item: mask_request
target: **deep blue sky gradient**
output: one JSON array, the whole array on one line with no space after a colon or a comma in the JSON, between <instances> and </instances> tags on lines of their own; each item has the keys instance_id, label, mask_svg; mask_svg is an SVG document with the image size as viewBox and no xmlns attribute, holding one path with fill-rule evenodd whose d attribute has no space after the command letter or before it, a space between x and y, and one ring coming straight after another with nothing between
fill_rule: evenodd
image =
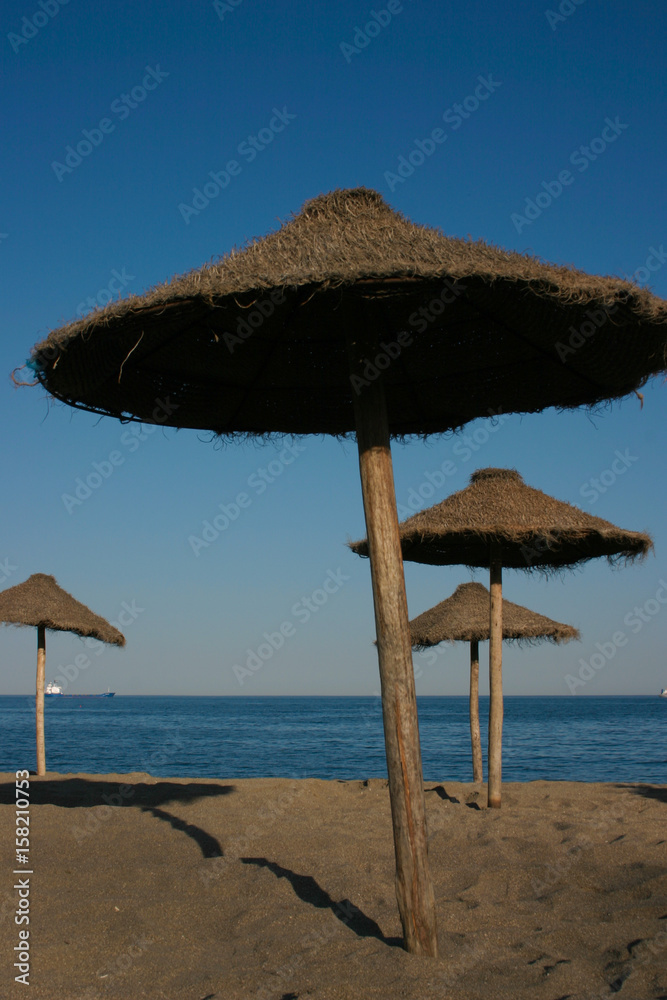
<instances>
[{"instance_id":1,"label":"deep blue sky gradient","mask_svg":"<svg viewBox=\"0 0 667 1000\"><path fill-rule=\"evenodd\" d=\"M139 292L275 228L310 197L333 188L366 184L413 220L603 274L632 275L667 297L667 266L651 254L667 242L664 173L664 59L667 13L662 5L587 0L551 28L544 3L430 2L408 0L364 50L347 57L341 49L382 5L343 0L335 5L236 3L142 3L72 0L15 51L9 36L40 10L36 0L3 7L1 36L5 120L0 239L4 279L0 353L4 480L0 560L13 569L0 586L9 586L38 571L53 573L64 588L112 621L126 604L142 609L126 628L127 648L94 655L69 690L114 689L123 694L371 694L378 689L369 565L347 551L345 541L365 533L355 444L313 438L261 493L247 482L284 451L277 445L218 446L203 432L130 428L49 402L40 388L13 388L8 375L48 331L71 319L85 299L104 301L115 273L123 275L123 292ZM505 596L582 629L583 643L505 652L505 691L514 694L568 694L567 680L620 630L629 639L578 694L652 693L667 683L667 613L662 604L635 633L623 619L652 600L667 577L664 448L667 395L659 379L645 389L643 409L634 397L593 417L583 412L509 417L499 426L479 420L458 436L394 446L397 502L429 504L466 485L475 467L516 466L528 483L618 524L653 533L656 553L642 565L616 571L599 562L559 579L507 571ZM34 631L6 628L0 631L0 692L22 694L34 688ZM473 576L464 568L440 569L406 565L410 614L419 614ZM418 691L426 695L467 691L467 649L448 647L432 666L417 655ZM188 540L242 491L251 504L198 556ZM296 631L242 687L232 670L286 621ZM225 190L186 223L179 209L232 158L242 166ZM115 128L60 181L52 166L106 117ZM443 128L448 138L401 184L387 177L434 128ZM530 225L511 220L565 168L574 179ZM251 162L239 152L239 145L269 125L276 108L295 116ZM582 172L569 157L601 134L607 118L627 126ZM68 509L63 499L116 451L122 460L84 502ZM87 650L77 638L49 635L47 677ZM340 570L348 579L307 622L294 608ZM480 78L494 80L493 91L456 129L442 115L474 93ZM125 117L111 108L146 77L146 66L168 75ZM624 471L602 493L590 485L614 463L617 451L628 456ZM431 496L415 501L418 492L448 459L457 467Z\"/></svg>"}]
</instances>

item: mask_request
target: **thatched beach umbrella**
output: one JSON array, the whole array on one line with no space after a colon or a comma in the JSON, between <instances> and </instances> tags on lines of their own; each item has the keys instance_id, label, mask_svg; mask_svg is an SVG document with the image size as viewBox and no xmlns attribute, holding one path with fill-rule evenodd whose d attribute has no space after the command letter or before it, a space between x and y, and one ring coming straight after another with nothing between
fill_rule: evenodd
<instances>
[{"instance_id":1,"label":"thatched beach umbrella","mask_svg":"<svg viewBox=\"0 0 667 1000\"><path fill-rule=\"evenodd\" d=\"M106 643L125 646L125 638L117 629L61 588L53 576L40 573L29 576L27 580L0 593L0 622L21 626L33 626L37 628L36 731L37 755L37 775L46 774L44 728L44 697L46 645L45 636L46 630L73 632L82 637L92 637Z\"/></svg>"},{"instance_id":2,"label":"thatched beach umbrella","mask_svg":"<svg viewBox=\"0 0 667 1000\"><path fill-rule=\"evenodd\" d=\"M667 305L634 284L547 265L485 244L447 238L438 231L415 225L390 208L378 193L363 188L333 192L310 201L275 233L145 294L114 303L55 332L35 348L30 364L49 393L70 405L125 419L212 430L224 437L265 436L272 433L356 435L371 562L389 782L397 866L397 895L407 950L435 955L437 948L434 898L428 867L421 764L408 623L390 452L390 437L446 431L498 410L538 411L548 406L575 407L627 395L666 365Z\"/></svg>"},{"instance_id":3,"label":"thatched beach umbrella","mask_svg":"<svg viewBox=\"0 0 667 1000\"><path fill-rule=\"evenodd\" d=\"M526 485L517 470L489 468L473 472L468 487L453 494L440 503L409 518L399 526L403 558L424 564L487 567L490 571L490 647L489 651L490 695L488 767L488 805L494 809L501 806L502 737L502 566L523 570L567 568L604 555L611 563L645 556L653 545L648 534L625 530ZM365 540L349 546L359 555L369 555L369 543Z\"/></svg>"},{"instance_id":4,"label":"thatched beach umbrella","mask_svg":"<svg viewBox=\"0 0 667 1000\"><path fill-rule=\"evenodd\" d=\"M490 593L481 583L471 582L459 585L450 597L410 621L412 647L421 651L445 642L466 641L470 643L470 697L469 708L473 769L473 781L483 782L482 752L479 718L479 642L490 640ZM520 644L531 644L541 640L559 643L581 638L578 630L571 626L560 623L507 600L502 599L502 636L504 641L514 641Z\"/></svg>"}]
</instances>

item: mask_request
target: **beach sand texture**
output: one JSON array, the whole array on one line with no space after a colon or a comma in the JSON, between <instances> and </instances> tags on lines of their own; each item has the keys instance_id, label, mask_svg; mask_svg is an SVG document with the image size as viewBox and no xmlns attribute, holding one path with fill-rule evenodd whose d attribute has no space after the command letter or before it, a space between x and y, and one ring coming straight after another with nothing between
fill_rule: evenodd
<instances>
[{"instance_id":1,"label":"beach sand texture","mask_svg":"<svg viewBox=\"0 0 667 1000\"><path fill-rule=\"evenodd\" d=\"M51 774L31 781L30 987L14 983L12 948L18 941L13 884L15 805L14 774L0 775L0 834L5 860L0 899L0 996L79 1000L114 998L181 1000L391 1000L395 998L477 1000L591 1000L617 996L622 1000L656 1000L667 997L667 786L538 781L503 785L503 809L487 811L484 787L452 782L426 785L430 860L436 893L441 957L437 960L414 957L402 950L393 881L394 863L388 790L384 781L161 779L138 773L127 775Z\"/></svg>"}]
</instances>

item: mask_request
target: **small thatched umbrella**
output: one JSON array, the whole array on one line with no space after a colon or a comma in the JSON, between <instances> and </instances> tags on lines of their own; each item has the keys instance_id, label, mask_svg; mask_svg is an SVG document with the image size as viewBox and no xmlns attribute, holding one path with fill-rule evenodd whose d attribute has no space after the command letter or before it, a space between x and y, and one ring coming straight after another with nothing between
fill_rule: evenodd
<instances>
[{"instance_id":1,"label":"small thatched umbrella","mask_svg":"<svg viewBox=\"0 0 667 1000\"><path fill-rule=\"evenodd\" d=\"M125 646L125 638L117 629L61 588L53 576L40 573L29 576L27 580L0 593L0 622L13 625L37 627L36 730L37 756L37 775L46 774L44 727L44 703L46 630L73 632L82 637L93 637L103 642L120 646Z\"/></svg>"},{"instance_id":2,"label":"small thatched umbrella","mask_svg":"<svg viewBox=\"0 0 667 1000\"><path fill-rule=\"evenodd\" d=\"M425 564L440 565L462 565L490 568L490 695L488 773L488 805L498 809L501 803L502 737L502 566L524 570L571 567L604 555L611 562L645 556L653 545L647 534L625 530L526 485L517 470L488 468L472 473L469 486L428 509L414 515L399 525L403 558ZM368 555L368 542L364 540L350 545L358 555Z\"/></svg>"},{"instance_id":3,"label":"small thatched umbrella","mask_svg":"<svg viewBox=\"0 0 667 1000\"><path fill-rule=\"evenodd\" d=\"M434 898L428 867L423 785L409 632L390 451L390 437L443 432L498 410L536 412L549 406L578 407L627 395L665 367L667 304L632 283L553 266L479 242L447 238L439 231L416 225L391 209L378 193L362 188L317 196L275 232L140 297L130 296L50 334L34 351L30 363L48 392L70 405L126 419L211 430L225 437L266 436L272 433L356 435L371 563L397 873L396 889L407 950L436 955L437 945Z\"/></svg>"},{"instance_id":4,"label":"small thatched umbrella","mask_svg":"<svg viewBox=\"0 0 667 1000\"><path fill-rule=\"evenodd\" d=\"M479 642L490 640L490 593L481 583L471 582L459 585L450 597L410 621L412 648L423 650L438 645L442 642L468 641L470 645L470 704L469 708L474 782L483 782L482 754L479 715ZM578 630L571 626L560 623L503 598L502 605L502 635L504 640L526 645L542 640L559 643L581 638Z\"/></svg>"}]
</instances>

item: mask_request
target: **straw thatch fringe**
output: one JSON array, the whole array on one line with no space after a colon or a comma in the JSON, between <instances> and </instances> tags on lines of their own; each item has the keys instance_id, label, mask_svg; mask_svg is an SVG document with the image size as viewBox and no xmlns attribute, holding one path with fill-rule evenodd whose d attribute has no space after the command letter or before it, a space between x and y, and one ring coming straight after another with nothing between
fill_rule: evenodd
<instances>
[{"instance_id":1,"label":"straw thatch fringe","mask_svg":"<svg viewBox=\"0 0 667 1000\"><path fill-rule=\"evenodd\" d=\"M346 336L371 329L377 332L377 351L369 350L368 381L381 376L386 388L392 436L421 436L453 429L490 412L537 412L547 407L593 406L631 393L667 366L667 304L631 282L588 274L484 243L444 236L439 230L411 223L373 191L361 188L327 194L311 200L276 232L145 293L114 302L54 332L34 349L30 363L41 383L59 400L83 409L148 422L156 400L168 397L176 408L160 423L211 430L223 436L324 433L345 437L355 429ZM401 333L409 335L409 343L397 344Z\"/></svg>"},{"instance_id":2,"label":"straw thatch fringe","mask_svg":"<svg viewBox=\"0 0 667 1000\"><path fill-rule=\"evenodd\" d=\"M490 542L499 543L503 567L527 570L556 571L582 564L591 559L604 556L612 564L644 558L654 546L648 534L621 529L611 523L526 485L516 469L478 469L471 477L469 486L428 509L417 513L399 525L403 559L433 565L465 565L472 568L490 566ZM350 543L351 550L362 556L368 556L367 540Z\"/></svg>"},{"instance_id":3,"label":"straw thatch fringe","mask_svg":"<svg viewBox=\"0 0 667 1000\"><path fill-rule=\"evenodd\" d=\"M447 599L410 621L411 641L414 649L423 650L442 642L473 641L488 641L490 629L490 593L481 583L473 582L459 585L453 594ZM581 638L579 631L573 627L553 620L503 598L503 640L514 642L519 645L531 645L543 641L561 643Z\"/></svg>"},{"instance_id":4,"label":"straw thatch fringe","mask_svg":"<svg viewBox=\"0 0 667 1000\"><path fill-rule=\"evenodd\" d=\"M120 646L125 646L125 639L121 632L60 587L53 576L39 573L31 575L27 581L0 592L0 623L22 626L42 626L51 630L72 632L82 637L93 637L103 642Z\"/></svg>"}]
</instances>

